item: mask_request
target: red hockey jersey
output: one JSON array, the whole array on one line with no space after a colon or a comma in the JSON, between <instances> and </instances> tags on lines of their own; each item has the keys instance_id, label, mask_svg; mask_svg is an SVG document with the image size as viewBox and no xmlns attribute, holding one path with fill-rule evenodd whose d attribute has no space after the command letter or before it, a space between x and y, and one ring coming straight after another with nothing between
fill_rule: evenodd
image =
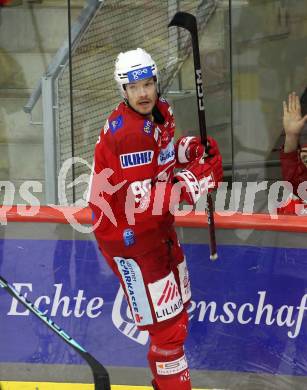
<instances>
[{"instance_id":1,"label":"red hockey jersey","mask_svg":"<svg viewBox=\"0 0 307 390\"><path fill-rule=\"evenodd\" d=\"M282 149L280 156L281 165L283 180L287 181L291 183L293 187L293 194L284 206L279 208L278 211L279 214L290 214L305 215L307 212L307 205L304 199L300 199L297 195L297 191L299 184L307 180L307 169L301 160L299 155L299 151L289 152L291 153L285 153Z\"/></svg>"},{"instance_id":2,"label":"red hockey jersey","mask_svg":"<svg viewBox=\"0 0 307 390\"><path fill-rule=\"evenodd\" d=\"M300 183L307 180L307 169L301 160L298 151L291 152L286 154L282 149L280 156L281 165L282 173L283 180L288 181L292 184L294 194L297 194L297 189Z\"/></svg>"},{"instance_id":3,"label":"red hockey jersey","mask_svg":"<svg viewBox=\"0 0 307 390\"><path fill-rule=\"evenodd\" d=\"M95 148L94 161L94 174L92 178L89 204L94 214L95 234L98 241L108 254L126 256L139 255L154 248L162 240L167 236L167 231L172 229L174 218L169 208L173 185L174 169L177 163L174 142L175 124L171 108L165 99L160 98L155 105L163 118L154 122L137 113L123 102L112 112L102 130Z\"/></svg>"}]
</instances>

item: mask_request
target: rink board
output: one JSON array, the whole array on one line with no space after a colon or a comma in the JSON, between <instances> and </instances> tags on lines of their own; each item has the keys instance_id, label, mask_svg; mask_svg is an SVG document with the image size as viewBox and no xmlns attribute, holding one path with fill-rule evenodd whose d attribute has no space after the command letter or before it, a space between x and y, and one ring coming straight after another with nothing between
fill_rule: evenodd
<instances>
[{"instance_id":1,"label":"rink board","mask_svg":"<svg viewBox=\"0 0 307 390\"><path fill-rule=\"evenodd\" d=\"M307 376L307 351L305 346L307 341L306 312L307 249L234 245L219 245L219 259L215 262L210 262L208 245L185 243L184 248L189 266L193 297L189 311L190 321L190 333L186 346L186 353L192 370L224 371L299 376ZM113 274L105 264L93 240L59 240L8 239L0 241L0 274L22 291L70 335L106 366L121 367L147 367L146 355L148 346L148 336L146 332L139 332L132 323L124 297ZM0 363L84 364L81 358L41 323L37 318L30 314L4 291L0 289Z\"/></svg>"},{"instance_id":2,"label":"rink board","mask_svg":"<svg viewBox=\"0 0 307 390\"><path fill-rule=\"evenodd\" d=\"M11 382L7 381L5 382L0 382L1 386L2 386L1 390L34 390L32 389L39 390L94 390L94 384L86 384L60 383L34 382ZM110 390L152 390L152 387L144 386L131 386L123 385L125 386L117 385L112 385ZM200 390L205 390L204 388Z\"/></svg>"},{"instance_id":3,"label":"rink board","mask_svg":"<svg viewBox=\"0 0 307 390\"><path fill-rule=\"evenodd\" d=\"M94 384L64 383L30 382L13 382L9 381L1 382L0 380L1 390L34 390L32 389L39 390L94 390ZM140 386L118 385L112 385L110 390L152 390L152 386ZM205 389L198 389L196 390L207 390Z\"/></svg>"},{"instance_id":4,"label":"rink board","mask_svg":"<svg viewBox=\"0 0 307 390\"><path fill-rule=\"evenodd\" d=\"M32 389L39 390L94 390L94 384L65 383L45 382L19 382L7 381L1 382L0 380L1 390L34 390ZM140 386L118 385L111 385L111 390L152 390L152 386ZM205 390L207 389L202 389L198 388L197 390Z\"/></svg>"},{"instance_id":5,"label":"rink board","mask_svg":"<svg viewBox=\"0 0 307 390\"><path fill-rule=\"evenodd\" d=\"M6 381L4 382L0 382L1 390L34 390L32 389L39 390L94 390L94 384L84 384L62 383L57 383L51 382L53 383L41 382L16 382ZM123 385L125 386L117 385L112 385L110 390L152 390L152 387L144 386L131 386Z\"/></svg>"}]
</instances>

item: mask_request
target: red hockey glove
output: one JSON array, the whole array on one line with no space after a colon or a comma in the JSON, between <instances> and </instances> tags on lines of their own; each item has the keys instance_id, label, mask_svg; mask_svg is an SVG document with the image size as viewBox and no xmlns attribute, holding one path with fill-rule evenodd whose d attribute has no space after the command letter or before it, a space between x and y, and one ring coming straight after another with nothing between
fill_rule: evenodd
<instances>
[{"instance_id":1,"label":"red hockey glove","mask_svg":"<svg viewBox=\"0 0 307 390\"><path fill-rule=\"evenodd\" d=\"M177 156L177 161L180 163L185 163L190 162L205 155L205 147L201 144L200 137L189 136L187 137L183 137L179 138L177 142L175 147ZM207 137L207 145L208 145L207 149L208 156L214 156L220 153L217 142L211 137Z\"/></svg>"},{"instance_id":2,"label":"red hockey glove","mask_svg":"<svg viewBox=\"0 0 307 390\"><path fill-rule=\"evenodd\" d=\"M181 200L185 200L190 204L195 204L199 199L202 194L206 192L210 192L214 189L218 187L218 183L222 180L223 176L222 159L221 155L217 153L217 155L213 157L196 159L189 164L188 164L187 168L180 171L175 175L175 179L184 184Z\"/></svg>"},{"instance_id":3,"label":"red hockey glove","mask_svg":"<svg viewBox=\"0 0 307 390\"><path fill-rule=\"evenodd\" d=\"M213 138L209 136L207 138L207 156L212 157L219 155L220 155L220 153L217 141Z\"/></svg>"}]
</instances>

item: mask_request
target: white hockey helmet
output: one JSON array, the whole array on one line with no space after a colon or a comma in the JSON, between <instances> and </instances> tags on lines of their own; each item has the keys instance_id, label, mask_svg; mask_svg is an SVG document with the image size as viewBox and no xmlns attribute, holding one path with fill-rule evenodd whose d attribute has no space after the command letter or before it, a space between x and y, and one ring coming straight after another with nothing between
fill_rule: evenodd
<instances>
[{"instance_id":1,"label":"white hockey helmet","mask_svg":"<svg viewBox=\"0 0 307 390\"><path fill-rule=\"evenodd\" d=\"M119 53L115 63L115 69L114 73L115 81L118 83L122 96L125 97L124 92L124 85L133 82L151 77L155 77L158 84L158 70L156 64L150 55L144 50L138 47L137 49Z\"/></svg>"}]
</instances>

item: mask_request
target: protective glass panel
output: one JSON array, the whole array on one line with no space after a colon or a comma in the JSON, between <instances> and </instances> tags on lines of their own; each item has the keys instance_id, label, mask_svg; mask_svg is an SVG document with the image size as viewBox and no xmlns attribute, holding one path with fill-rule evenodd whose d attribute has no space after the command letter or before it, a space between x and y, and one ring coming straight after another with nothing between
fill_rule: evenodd
<instances>
[{"instance_id":1,"label":"protective glass panel","mask_svg":"<svg viewBox=\"0 0 307 390\"><path fill-rule=\"evenodd\" d=\"M231 28L233 99L232 103L233 113L234 181L243 182L247 190L251 190L256 181L259 185L254 206L255 211L268 212L268 205L278 199L278 189L273 188L271 194L269 190L272 184L278 180L288 180L290 187L285 190L288 196L292 191L297 196L297 187L299 182L306 180L307 176L307 168L303 165L300 157L295 154L298 148L298 142L291 140L293 155L284 155L282 170L280 162L280 152L285 141L285 130L292 136L293 131L299 133L298 140L302 146L306 141L306 126L300 126L300 130L293 130L298 118L287 118L287 126L283 130L283 100L288 104L288 94L294 91L301 99L303 116L306 114L306 89L307 85L306 74L307 47L305 43L306 39L306 20L307 4L305 0L289 1L269 0L267 1L249 1L231 2Z\"/></svg>"}]
</instances>

